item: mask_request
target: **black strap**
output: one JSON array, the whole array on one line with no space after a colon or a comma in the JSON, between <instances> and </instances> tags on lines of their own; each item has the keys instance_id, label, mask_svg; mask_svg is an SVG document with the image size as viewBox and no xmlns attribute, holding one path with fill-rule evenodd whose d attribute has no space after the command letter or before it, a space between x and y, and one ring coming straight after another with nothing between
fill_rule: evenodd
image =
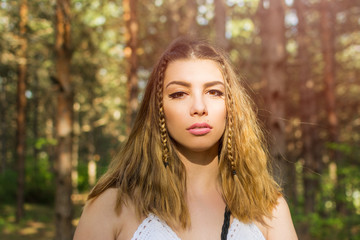
<instances>
[{"instance_id":1,"label":"black strap","mask_svg":"<svg viewBox=\"0 0 360 240\"><path fill-rule=\"evenodd\" d=\"M229 228L230 222L230 217L231 213L226 206L224 216L224 220L222 228L221 236L221 240L226 240L227 238L227 236Z\"/></svg>"}]
</instances>

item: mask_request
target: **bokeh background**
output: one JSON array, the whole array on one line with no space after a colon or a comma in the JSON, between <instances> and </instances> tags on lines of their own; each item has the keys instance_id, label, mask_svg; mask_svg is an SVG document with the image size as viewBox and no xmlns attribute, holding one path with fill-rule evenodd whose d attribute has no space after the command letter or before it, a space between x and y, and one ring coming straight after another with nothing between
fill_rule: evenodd
<instances>
[{"instance_id":1,"label":"bokeh background","mask_svg":"<svg viewBox=\"0 0 360 240\"><path fill-rule=\"evenodd\" d=\"M191 35L211 40L228 52L236 71L245 82L257 108L257 113L267 135L276 177L282 185L290 207L299 239L360 239L360 0L91 0L0 0L0 239L71 239L88 192L105 170L115 152L126 140L153 65L169 43L178 36Z\"/></svg>"}]
</instances>

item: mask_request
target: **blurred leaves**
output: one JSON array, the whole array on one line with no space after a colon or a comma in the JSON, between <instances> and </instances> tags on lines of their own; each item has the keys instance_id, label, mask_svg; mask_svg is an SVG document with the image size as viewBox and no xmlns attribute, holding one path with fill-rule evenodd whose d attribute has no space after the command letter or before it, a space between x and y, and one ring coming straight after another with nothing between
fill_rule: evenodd
<instances>
[{"instance_id":1,"label":"blurred leaves","mask_svg":"<svg viewBox=\"0 0 360 240\"><path fill-rule=\"evenodd\" d=\"M286 11L287 71L286 100L287 157L290 162L296 163L296 186L298 195L293 209L296 226L300 231L303 224L308 224L312 239L360 239L360 170L360 8L356 1L342 0L336 1L335 17L336 83L337 112L341 129L338 143L329 142L323 91L323 63L320 38L318 1L307 1L306 21L309 26L307 33L310 71L308 85L315 92L318 109L318 123L303 123L299 121L300 110L299 83L298 38L296 12L293 7L295 1L286 1ZM74 135L78 140L78 191L85 192L89 190L88 178L89 142L95 147L94 153L97 157L97 177L104 173L115 151L125 141L126 75L125 45L122 0L72 0L72 52L71 73L75 91L74 119L78 127ZM53 163L56 150L55 121L56 85L54 58L54 15L55 1L30 0L29 5L29 23L27 27L29 43L28 61L29 65L28 80L29 92L32 96L28 100L27 123L26 198L28 202L34 202L51 205L54 193ZM15 152L15 124L17 65L19 61L17 54L19 45L18 36L18 1L0 0L0 94L6 97L6 101L0 103L6 110L4 128L0 128L0 136L6 143L4 153L6 168L0 175L0 205L14 203L16 189ZM263 55L259 33L258 1L244 0L227 0L227 13L226 36L229 42L228 52L237 72L245 81L259 109L260 118L265 119L267 115L263 94L266 89L261 77ZM138 74L140 92L143 90L154 64L167 45L172 41L171 28L172 13L169 9L174 2L158 0L154 1L139 1L138 9L139 21L139 47L137 51L139 62ZM320 178L321 189L316 196L316 212L306 215L303 210L304 194L302 179L305 173L302 153L301 124L313 124L319 132L318 150L323 167L322 173L310 173L315 178ZM214 40L214 9L212 0L197 0L197 35ZM342 175L347 195L335 197L336 174ZM336 211L335 198L344 198L348 205L349 213L344 216ZM185 0L176 1L179 21L174 24L181 25L181 18L187 14ZM343 156L338 165L331 163L327 150L338 150ZM5 225L8 218L1 217L9 210L0 208L0 227Z\"/></svg>"}]
</instances>

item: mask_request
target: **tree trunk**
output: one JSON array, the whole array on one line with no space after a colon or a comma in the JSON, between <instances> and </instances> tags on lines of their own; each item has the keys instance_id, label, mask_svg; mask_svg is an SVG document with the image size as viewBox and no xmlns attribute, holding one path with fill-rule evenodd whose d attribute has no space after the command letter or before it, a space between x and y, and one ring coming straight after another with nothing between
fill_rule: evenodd
<instances>
[{"instance_id":1,"label":"tree trunk","mask_svg":"<svg viewBox=\"0 0 360 240\"><path fill-rule=\"evenodd\" d=\"M259 4L259 12L261 20L261 29L263 65L263 81L266 85L266 101L268 104L269 114L268 125L272 138L270 148L270 152L276 165L274 169L275 176L277 180L284 188L286 194L291 195L291 189L288 183L290 176L289 172L290 166L287 161L285 155L286 150L285 127L284 116L285 118L285 86L286 74L285 63L286 59L285 42L284 8L284 1L274 0L262 0Z\"/></svg>"},{"instance_id":2,"label":"tree trunk","mask_svg":"<svg viewBox=\"0 0 360 240\"><path fill-rule=\"evenodd\" d=\"M73 229L72 225L73 209L71 200L72 188L71 172L72 168L72 145L73 123L73 91L70 76L70 62L71 58L70 37L70 0L56 0L56 43L55 47L56 55L56 66L57 80L59 85L57 109L56 129L58 142L57 151L57 156L55 162L56 184L55 209L56 215L55 224L56 222L56 232L55 239L60 240L65 240L72 239Z\"/></svg>"},{"instance_id":3,"label":"tree trunk","mask_svg":"<svg viewBox=\"0 0 360 240\"><path fill-rule=\"evenodd\" d=\"M33 128L33 132L35 141L38 141L39 137L39 112L39 98L40 100L39 91L39 80L37 75L36 74L34 78L33 103L34 107L33 114L34 112ZM36 144L34 144L33 149L33 154L35 162L35 174L39 174L38 173L39 166L38 168L39 149L36 146Z\"/></svg>"},{"instance_id":4,"label":"tree trunk","mask_svg":"<svg viewBox=\"0 0 360 240\"><path fill-rule=\"evenodd\" d=\"M78 193L78 167L79 147L79 141L81 132L80 125L79 121L80 121L79 115L80 107L80 103L76 102L73 107L74 113L74 128L73 133L74 131L73 138L73 145L72 164L72 172L71 177L72 175L72 181L73 191L74 193Z\"/></svg>"},{"instance_id":5,"label":"tree trunk","mask_svg":"<svg viewBox=\"0 0 360 240\"><path fill-rule=\"evenodd\" d=\"M17 140L16 144L17 162L17 201L16 218L16 222L20 221L24 214L24 199L25 177L25 169L26 147L25 145L26 141L26 98L25 94L26 88L27 62L27 45L26 28L28 15L28 11L27 0L22 0L20 7L20 41L19 60L18 75L17 98Z\"/></svg>"},{"instance_id":6,"label":"tree trunk","mask_svg":"<svg viewBox=\"0 0 360 240\"><path fill-rule=\"evenodd\" d=\"M324 74L325 92L326 102L327 116L329 127L329 136L331 141L337 142L338 136L338 120L335 109L335 61L334 40L334 36L333 27L334 21L332 13L331 14L330 3L326 0L321 0L321 29L323 53L324 67Z\"/></svg>"},{"instance_id":7,"label":"tree trunk","mask_svg":"<svg viewBox=\"0 0 360 240\"><path fill-rule=\"evenodd\" d=\"M216 42L218 46L225 50L228 48L228 42L226 38L226 18L227 14L226 13L226 7L225 0L216 0L214 1L215 7L215 35Z\"/></svg>"},{"instance_id":8,"label":"tree trunk","mask_svg":"<svg viewBox=\"0 0 360 240\"><path fill-rule=\"evenodd\" d=\"M3 77L2 77L0 82L1 86L0 97L0 110L2 114L0 116L0 121L1 141L0 139L1 146L1 150L0 157L1 155L0 168L0 173L4 173L6 168L6 143L7 139L6 132L7 125L6 124L6 111L7 107L6 102L7 104L6 96L6 92L7 78Z\"/></svg>"},{"instance_id":9,"label":"tree trunk","mask_svg":"<svg viewBox=\"0 0 360 240\"><path fill-rule=\"evenodd\" d=\"M303 176L305 200L305 212L310 213L315 211L315 197L320 185L318 173L321 171L321 159L317 150L317 109L314 88L314 83L310 78L310 72L308 48L310 44L309 42L309 38L306 34L307 27L305 15L306 7L302 0L297 0L295 3L298 19L298 59L300 66L299 76L300 80L300 114L303 146L302 153L304 159Z\"/></svg>"},{"instance_id":10,"label":"tree trunk","mask_svg":"<svg viewBox=\"0 0 360 240\"><path fill-rule=\"evenodd\" d=\"M138 105L138 79L137 75L138 61L137 57L138 35L138 24L136 6L137 8L137 0L123 0L124 19L126 26L125 40L126 40L125 56L127 60L128 64L127 69L127 91L128 89L127 98L127 110L126 119L127 129L127 133L129 133L136 116Z\"/></svg>"},{"instance_id":11,"label":"tree trunk","mask_svg":"<svg viewBox=\"0 0 360 240\"><path fill-rule=\"evenodd\" d=\"M169 0L168 3L169 24L170 26L170 36L173 40L174 39L180 35L179 30L180 14L179 10L182 2L178 0Z\"/></svg>"},{"instance_id":12,"label":"tree trunk","mask_svg":"<svg viewBox=\"0 0 360 240\"><path fill-rule=\"evenodd\" d=\"M327 114L328 126L329 142L336 144L338 143L339 128L338 125L338 118L336 112L335 82L335 63L334 30L335 18L330 1L326 0L322 0L320 12L321 12L321 33L324 67L323 71L325 88L325 97ZM335 188L336 190L335 199L337 212L346 213L345 195L346 197L345 188L342 183L343 175L339 173L341 162L341 153L337 150L333 149L329 149L329 156L331 162L337 165L337 180Z\"/></svg>"},{"instance_id":13,"label":"tree trunk","mask_svg":"<svg viewBox=\"0 0 360 240\"><path fill-rule=\"evenodd\" d=\"M186 0L185 11L185 18L184 16L182 20L181 18L180 31L180 35L186 36L185 35L191 36L195 36L197 28L196 29L197 23L196 19L197 13L197 5L196 1L192 0Z\"/></svg>"}]
</instances>

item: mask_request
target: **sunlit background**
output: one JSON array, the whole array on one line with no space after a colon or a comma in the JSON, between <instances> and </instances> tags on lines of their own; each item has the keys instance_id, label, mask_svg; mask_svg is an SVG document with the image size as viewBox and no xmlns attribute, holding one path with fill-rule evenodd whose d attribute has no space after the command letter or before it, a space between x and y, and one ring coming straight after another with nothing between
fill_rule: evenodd
<instances>
[{"instance_id":1,"label":"sunlit background","mask_svg":"<svg viewBox=\"0 0 360 240\"><path fill-rule=\"evenodd\" d=\"M69 72L73 97L71 173L72 179L73 227L77 224L87 193L105 170L114 153L126 140L133 118L129 113L130 101L133 113L142 97L148 77L154 64L169 43L178 36L190 34L213 41L226 50L238 74L244 81L258 109L258 116L268 135L270 151L277 165L284 170L283 176L284 192L290 206L299 239L360 239L360 7L358 0L196 0L144 0L132 1L136 11L130 12L123 0L70 0L70 17L63 21L71 24ZM57 37L56 5L66 0L0 0L0 239L55 239L55 197L59 134L56 130L60 73L56 69L58 54L55 47ZM25 86L24 178L24 186L20 188L17 182L20 175L17 134L19 113L19 81L22 70L25 74ZM24 193L24 215L16 221L18 190ZM132 76L135 80L136 95L130 98L128 81ZM21 14L21 3L28 8L27 14ZM131 29L126 25L131 19L136 22ZM21 28L25 15L27 20Z\"/></svg>"}]
</instances>

